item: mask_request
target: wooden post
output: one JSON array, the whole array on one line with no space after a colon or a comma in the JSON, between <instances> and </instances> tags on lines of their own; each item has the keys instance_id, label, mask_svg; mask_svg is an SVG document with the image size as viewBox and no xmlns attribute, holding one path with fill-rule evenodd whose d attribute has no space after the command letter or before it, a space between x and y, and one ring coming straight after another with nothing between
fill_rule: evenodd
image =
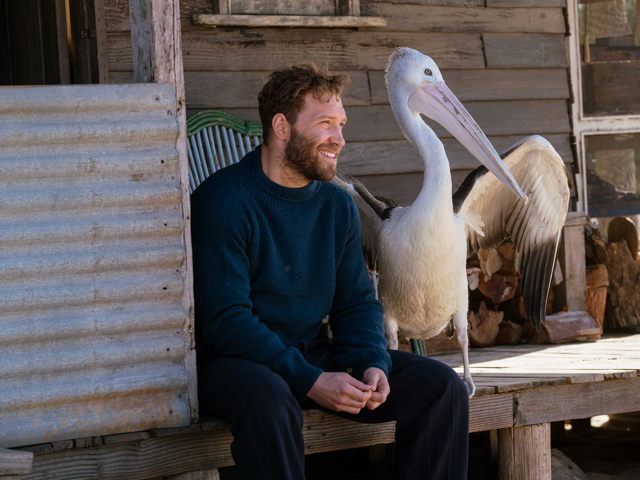
<instances>
[{"instance_id":1,"label":"wooden post","mask_svg":"<svg viewBox=\"0 0 640 480\"><path fill-rule=\"evenodd\" d=\"M24 451L19 451L0 448L0 480L20 480L21 475L31 473L33 458L33 453Z\"/></svg>"},{"instance_id":2,"label":"wooden post","mask_svg":"<svg viewBox=\"0 0 640 480\"><path fill-rule=\"evenodd\" d=\"M519 427L506 428L498 430L499 456L499 480L551 480L551 456L550 423L539 424Z\"/></svg>"},{"instance_id":3,"label":"wooden post","mask_svg":"<svg viewBox=\"0 0 640 480\"><path fill-rule=\"evenodd\" d=\"M586 272L584 227L586 220L585 214L580 212L568 212L563 232L563 248L559 256L564 276L564 287L563 291L565 298L561 300L567 305L570 312L587 310L586 295Z\"/></svg>"},{"instance_id":4,"label":"wooden post","mask_svg":"<svg viewBox=\"0 0 640 480\"><path fill-rule=\"evenodd\" d=\"M188 349L185 366L189 377L188 392L192 423L198 420L195 343L193 333L193 277L190 220L190 208L185 90L181 43L180 9L179 0L129 0L135 83L173 83L177 102L175 114L180 127L177 145L180 161L180 180L182 191L182 210L184 222L184 232L183 239L186 255L181 272L184 279L184 290L182 304L189 317L189 322L184 328L184 334Z\"/></svg>"}]
</instances>

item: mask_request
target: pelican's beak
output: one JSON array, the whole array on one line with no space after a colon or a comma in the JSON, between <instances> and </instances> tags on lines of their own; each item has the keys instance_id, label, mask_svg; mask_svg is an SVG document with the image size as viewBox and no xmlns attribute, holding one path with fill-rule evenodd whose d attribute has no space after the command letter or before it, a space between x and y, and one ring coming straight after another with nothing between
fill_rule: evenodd
<instances>
[{"instance_id":1,"label":"pelican's beak","mask_svg":"<svg viewBox=\"0 0 640 480\"><path fill-rule=\"evenodd\" d=\"M446 129L490 171L517 196L527 204L528 199L487 138L475 121L443 81L436 83L425 83L411 94L408 101L409 107L441 124Z\"/></svg>"}]
</instances>

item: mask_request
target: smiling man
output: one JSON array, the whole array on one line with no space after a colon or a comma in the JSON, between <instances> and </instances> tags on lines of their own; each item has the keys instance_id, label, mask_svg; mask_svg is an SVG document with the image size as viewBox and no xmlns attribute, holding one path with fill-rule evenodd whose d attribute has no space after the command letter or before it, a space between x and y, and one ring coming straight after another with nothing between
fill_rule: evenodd
<instances>
[{"instance_id":1,"label":"smiling man","mask_svg":"<svg viewBox=\"0 0 640 480\"><path fill-rule=\"evenodd\" d=\"M362 255L358 211L348 193L331 183L344 141L341 131L347 120L341 97L346 75L331 75L310 64L275 71L268 78L259 97L260 116L264 127L264 143L236 164L223 169L204 181L191 196L197 350L201 412L228 419L234 437L231 452L243 479L304 479L304 448L302 434L302 408L321 407L352 420L369 423L396 421L395 479L424 478L466 479L468 435L468 404L466 387L455 372L439 362L405 352L386 351L381 304L376 300ZM331 344L321 333L322 319L328 315L333 336Z\"/></svg>"}]
</instances>

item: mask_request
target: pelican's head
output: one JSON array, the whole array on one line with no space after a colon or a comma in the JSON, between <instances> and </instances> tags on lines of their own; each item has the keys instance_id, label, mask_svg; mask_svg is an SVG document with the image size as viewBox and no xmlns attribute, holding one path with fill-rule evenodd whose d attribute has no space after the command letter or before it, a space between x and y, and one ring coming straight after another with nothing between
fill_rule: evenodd
<instances>
[{"instance_id":1,"label":"pelican's head","mask_svg":"<svg viewBox=\"0 0 640 480\"><path fill-rule=\"evenodd\" d=\"M504 184L515 194L526 203L528 199L476 122L446 85L439 69L431 58L415 50L408 48L399 48L391 56L386 71L386 82L393 109L406 108L415 116L422 114L443 126Z\"/></svg>"}]
</instances>

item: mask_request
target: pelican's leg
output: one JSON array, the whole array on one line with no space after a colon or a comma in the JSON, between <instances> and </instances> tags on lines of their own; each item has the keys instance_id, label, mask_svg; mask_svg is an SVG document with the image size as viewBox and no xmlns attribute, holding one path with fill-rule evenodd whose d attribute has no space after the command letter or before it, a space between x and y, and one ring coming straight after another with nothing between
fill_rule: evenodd
<instances>
[{"instance_id":1,"label":"pelican's leg","mask_svg":"<svg viewBox=\"0 0 640 480\"><path fill-rule=\"evenodd\" d=\"M394 318L386 315L384 317L384 323L385 331L388 341L388 349L394 350L398 350L398 325Z\"/></svg>"},{"instance_id":2,"label":"pelican's leg","mask_svg":"<svg viewBox=\"0 0 640 480\"><path fill-rule=\"evenodd\" d=\"M463 312L458 312L454 314L453 321L456 331L457 339L462 352L464 373L463 374L463 380L467 387L470 399L475 394L476 388L471 377L469 363L469 356L467 326L467 314L466 310Z\"/></svg>"}]
</instances>

